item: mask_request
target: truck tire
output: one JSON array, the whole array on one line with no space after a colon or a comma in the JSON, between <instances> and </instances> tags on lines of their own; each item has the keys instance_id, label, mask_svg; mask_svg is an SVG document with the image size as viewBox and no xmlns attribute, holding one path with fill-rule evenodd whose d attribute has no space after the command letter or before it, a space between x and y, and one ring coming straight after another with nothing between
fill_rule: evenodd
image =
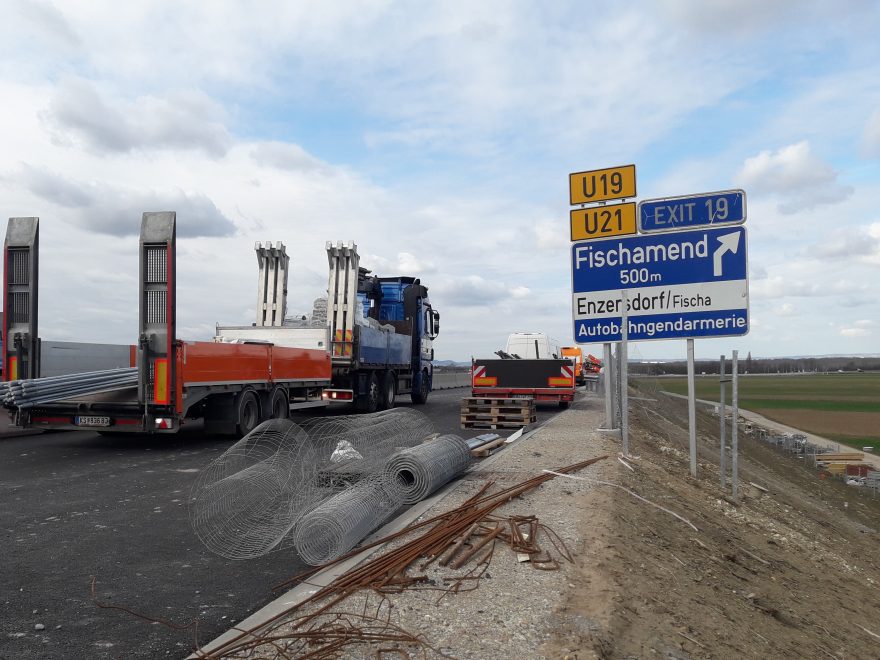
<instances>
[{"instance_id":1,"label":"truck tire","mask_svg":"<svg viewBox=\"0 0 880 660\"><path fill-rule=\"evenodd\" d=\"M375 373L371 373L368 379L366 394L358 396L356 407L360 412L373 413L378 410L380 404L381 394L378 380Z\"/></svg>"},{"instance_id":2,"label":"truck tire","mask_svg":"<svg viewBox=\"0 0 880 660\"><path fill-rule=\"evenodd\" d=\"M265 412L267 419L289 419L289 401L287 393L284 387L276 386L272 391L269 399L267 408Z\"/></svg>"},{"instance_id":3,"label":"truck tire","mask_svg":"<svg viewBox=\"0 0 880 660\"><path fill-rule=\"evenodd\" d=\"M238 395L236 402L236 432L242 438L259 425L261 418L259 400L254 391L250 390L245 390Z\"/></svg>"},{"instance_id":4,"label":"truck tire","mask_svg":"<svg viewBox=\"0 0 880 660\"><path fill-rule=\"evenodd\" d=\"M559 403L559 407L561 410L565 410L569 408L571 402L567 401L560 401Z\"/></svg>"},{"instance_id":5,"label":"truck tire","mask_svg":"<svg viewBox=\"0 0 880 660\"><path fill-rule=\"evenodd\" d=\"M411 399L414 404L425 404L427 401L429 393L429 386L427 370L420 372L418 377L414 379L413 388L411 395Z\"/></svg>"},{"instance_id":6,"label":"truck tire","mask_svg":"<svg viewBox=\"0 0 880 660\"><path fill-rule=\"evenodd\" d=\"M395 407L396 391L396 378L393 372L388 371L383 375L381 408L383 410L391 409Z\"/></svg>"}]
</instances>

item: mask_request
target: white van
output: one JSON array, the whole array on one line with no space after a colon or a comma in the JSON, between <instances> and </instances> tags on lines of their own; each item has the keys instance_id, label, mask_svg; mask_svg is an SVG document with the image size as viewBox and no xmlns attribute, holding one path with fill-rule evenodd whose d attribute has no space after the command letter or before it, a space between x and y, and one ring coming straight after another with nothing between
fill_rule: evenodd
<instances>
[{"instance_id":1,"label":"white van","mask_svg":"<svg viewBox=\"0 0 880 660\"><path fill-rule=\"evenodd\" d=\"M515 333L508 336L505 352L511 355L524 359L557 359L561 357L560 348L557 341L550 339L545 333Z\"/></svg>"}]
</instances>

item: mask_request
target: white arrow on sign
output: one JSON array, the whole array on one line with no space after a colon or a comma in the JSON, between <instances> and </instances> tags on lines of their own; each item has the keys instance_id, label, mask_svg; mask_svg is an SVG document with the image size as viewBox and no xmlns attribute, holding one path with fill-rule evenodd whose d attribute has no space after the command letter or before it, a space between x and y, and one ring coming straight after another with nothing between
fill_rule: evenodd
<instances>
[{"instance_id":1,"label":"white arrow on sign","mask_svg":"<svg viewBox=\"0 0 880 660\"><path fill-rule=\"evenodd\" d=\"M723 255L729 252L736 254L738 250L740 233L739 232L717 237L721 245L715 251L713 257L713 274L717 277L723 275L723 264L722 259Z\"/></svg>"}]
</instances>

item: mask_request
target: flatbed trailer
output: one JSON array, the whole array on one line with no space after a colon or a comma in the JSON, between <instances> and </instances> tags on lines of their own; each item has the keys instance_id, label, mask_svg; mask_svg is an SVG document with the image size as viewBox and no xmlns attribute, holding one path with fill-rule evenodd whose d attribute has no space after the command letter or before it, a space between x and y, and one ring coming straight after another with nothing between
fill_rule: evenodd
<instances>
[{"instance_id":1,"label":"flatbed trailer","mask_svg":"<svg viewBox=\"0 0 880 660\"><path fill-rule=\"evenodd\" d=\"M528 397L539 403L556 403L563 408L567 408L574 399L575 389L574 364L568 359L545 359L475 359L472 364L472 396L482 398L507 398Z\"/></svg>"},{"instance_id":2,"label":"flatbed trailer","mask_svg":"<svg viewBox=\"0 0 880 660\"><path fill-rule=\"evenodd\" d=\"M283 347L262 340L242 343L187 342L176 339L176 213L167 212L143 214L140 242L140 332L136 349L138 386L16 408L10 414L16 426L49 429L90 429L117 433L174 433L190 420L204 419L206 431L245 434L265 419L287 417L291 408L322 404L321 391L331 383L331 355L326 349ZM4 289L7 309L14 306L16 314L5 314L3 343L6 362L14 367L3 376L7 380L35 377L37 280L35 266L37 255L37 218L11 218L4 250Z\"/></svg>"}]
</instances>

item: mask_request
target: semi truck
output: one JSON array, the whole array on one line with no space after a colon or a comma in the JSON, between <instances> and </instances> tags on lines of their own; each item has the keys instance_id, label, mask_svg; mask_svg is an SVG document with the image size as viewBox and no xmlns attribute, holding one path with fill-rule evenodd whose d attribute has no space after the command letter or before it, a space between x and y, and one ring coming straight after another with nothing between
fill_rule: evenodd
<instances>
[{"instance_id":1,"label":"semi truck","mask_svg":"<svg viewBox=\"0 0 880 660\"><path fill-rule=\"evenodd\" d=\"M433 341L439 334L440 315L430 304L427 287L416 277L379 277L361 266L356 244L328 243L326 247L330 272L326 304L326 323L316 313L321 307L316 303L312 327L300 327L286 318L287 256L282 243L267 248L257 245L260 289L257 323L251 326L217 326L215 341L269 341L278 346L308 348L329 347L332 366L331 383L322 389L322 400L332 403L352 403L359 411L368 412L394 407L397 395L409 394L414 404L425 404L433 385Z\"/></svg>"},{"instance_id":2,"label":"semi truck","mask_svg":"<svg viewBox=\"0 0 880 660\"><path fill-rule=\"evenodd\" d=\"M544 333L514 333L507 338L506 351L498 351L499 359L476 359L472 361L472 398L532 398L538 403L556 403L562 408L568 408L574 399L575 389L575 369L571 359L560 356L558 347Z\"/></svg>"},{"instance_id":3,"label":"semi truck","mask_svg":"<svg viewBox=\"0 0 880 660\"><path fill-rule=\"evenodd\" d=\"M90 429L105 433L173 433L194 420L204 420L206 432L246 434L265 419L287 417L292 409L326 405L332 400L354 401L362 411L392 405L395 399L377 385L380 373L386 388L390 379L396 392L409 391L416 402L425 402L431 389L433 349L430 344L439 329L439 315L429 305L426 288L410 278L388 278L386 289L392 294L399 290L399 307L381 299L374 314L381 318L383 301L387 303L384 314L405 317L384 323L388 328L364 330L356 321L358 288L365 288L363 298L369 300L366 284L362 287L355 244L327 250L331 261L331 293L325 327L284 334L287 254L275 258L275 267L283 260L286 274L281 282L278 272L261 268L259 320L239 337L226 339L219 331L213 341L182 341L176 334L176 212L143 213L139 245L139 334L132 351L137 373L136 386L10 407L11 420L16 426L47 429ZM38 218L11 218L4 247L4 315L2 339L5 381L36 378L40 376L37 316ZM267 328L281 331L282 339L274 342ZM412 329L411 334L391 333L394 328ZM419 311L418 318L405 316Z\"/></svg>"}]
</instances>

